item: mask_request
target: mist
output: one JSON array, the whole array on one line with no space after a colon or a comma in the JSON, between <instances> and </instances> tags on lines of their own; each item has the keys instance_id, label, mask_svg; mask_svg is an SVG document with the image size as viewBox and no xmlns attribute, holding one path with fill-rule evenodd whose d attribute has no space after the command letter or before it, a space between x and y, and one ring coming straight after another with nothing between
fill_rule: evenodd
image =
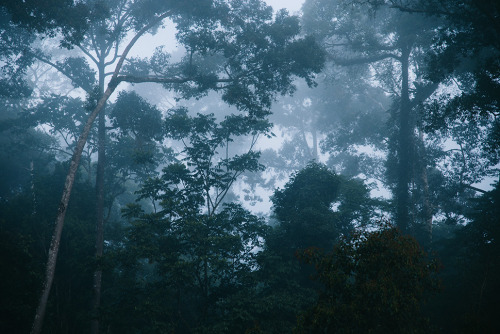
<instances>
[{"instance_id":1,"label":"mist","mask_svg":"<svg viewBox=\"0 0 500 334\"><path fill-rule=\"evenodd\" d=\"M499 333L500 218L500 106L500 6L496 1L448 0L439 1L277 0L219 0L168 1L148 0L100 0L35 2L0 1L0 260L0 333Z\"/></svg>"}]
</instances>

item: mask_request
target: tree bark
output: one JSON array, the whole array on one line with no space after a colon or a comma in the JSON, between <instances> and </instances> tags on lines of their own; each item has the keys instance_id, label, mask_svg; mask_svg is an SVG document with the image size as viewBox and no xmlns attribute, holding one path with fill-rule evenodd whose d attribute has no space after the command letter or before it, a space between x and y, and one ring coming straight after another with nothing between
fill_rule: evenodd
<instances>
[{"instance_id":1,"label":"tree bark","mask_svg":"<svg viewBox=\"0 0 500 334\"><path fill-rule=\"evenodd\" d=\"M84 147L93 124L97 116L104 107L107 101L116 88L118 83L117 77L127 55L132 47L142 35L169 15L170 13L166 12L137 32L124 50L118 62L110 82L105 92L98 102L96 107L89 116L81 134L78 140L70 163L70 167L66 178L61 199L56 218L54 232L51 241L46 268L45 277L39 302L36 311L34 321L32 327L31 334L39 334L41 331L46 311L47 303L54 277L61 236L64 223L65 216L76 174Z\"/></svg>"}]
</instances>

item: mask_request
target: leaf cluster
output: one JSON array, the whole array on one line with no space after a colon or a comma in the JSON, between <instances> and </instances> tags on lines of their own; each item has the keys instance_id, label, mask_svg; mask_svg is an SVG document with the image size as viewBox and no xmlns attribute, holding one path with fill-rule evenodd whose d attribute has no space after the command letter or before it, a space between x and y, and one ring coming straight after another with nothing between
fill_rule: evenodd
<instances>
[{"instance_id":1,"label":"leaf cluster","mask_svg":"<svg viewBox=\"0 0 500 334\"><path fill-rule=\"evenodd\" d=\"M404 236L395 228L388 226L381 226L380 230L364 233L355 233L349 238L343 238L334 248L332 252L326 254L314 248L307 249L301 255L302 260L315 266L317 273L316 277L324 286L317 304L300 317L296 333L351 333L368 332L381 333L392 332L405 333L428 332L425 319L420 312L421 303L428 293L436 290L438 286L436 277L437 263L428 260L416 241L410 237Z\"/></svg>"}]
</instances>

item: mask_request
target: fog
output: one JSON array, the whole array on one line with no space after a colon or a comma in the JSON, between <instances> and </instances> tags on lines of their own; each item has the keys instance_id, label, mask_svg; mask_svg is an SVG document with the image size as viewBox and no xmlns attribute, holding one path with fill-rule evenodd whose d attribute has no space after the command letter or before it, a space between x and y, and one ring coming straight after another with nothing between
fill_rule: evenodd
<instances>
[{"instance_id":1,"label":"fog","mask_svg":"<svg viewBox=\"0 0 500 334\"><path fill-rule=\"evenodd\" d=\"M438 1L278 0L204 0L182 1L136 0L55 0L48 2L0 1L0 280L1 292L0 333L498 333L499 262L500 70L500 7L495 1L449 0Z\"/></svg>"}]
</instances>

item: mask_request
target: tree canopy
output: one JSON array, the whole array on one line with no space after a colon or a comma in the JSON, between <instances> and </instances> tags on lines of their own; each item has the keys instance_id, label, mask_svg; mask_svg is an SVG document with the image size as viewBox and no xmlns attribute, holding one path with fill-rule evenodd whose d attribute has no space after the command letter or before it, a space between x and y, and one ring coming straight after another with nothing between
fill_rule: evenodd
<instances>
[{"instance_id":1,"label":"tree canopy","mask_svg":"<svg viewBox=\"0 0 500 334\"><path fill-rule=\"evenodd\" d=\"M362 333L498 333L498 248L499 78L499 5L494 1L306 0L296 15L271 7L261 0L98 0L0 1L0 272L0 332L65 333Z\"/></svg>"}]
</instances>

